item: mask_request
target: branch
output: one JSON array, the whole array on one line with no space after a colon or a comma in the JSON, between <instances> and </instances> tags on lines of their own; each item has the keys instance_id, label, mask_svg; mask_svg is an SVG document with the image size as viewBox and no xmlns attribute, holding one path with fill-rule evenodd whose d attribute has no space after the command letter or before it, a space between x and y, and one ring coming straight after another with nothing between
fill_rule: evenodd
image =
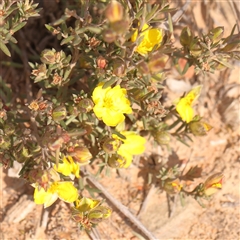
<instances>
[{"instance_id":1,"label":"branch","mask_svg":"<svg viewBox=\"0 0 240 240\"><path fill-rule=\"evenodd\" d=\"M110 202L123 214L133 223L137 226L142 233L151 240L157 239L133 214L129 211L127 207L123 205L108 192L103 186L92 177L90 176L86 176L86 180L92 185L101 191Z\"/></svg>"}]
</instances>

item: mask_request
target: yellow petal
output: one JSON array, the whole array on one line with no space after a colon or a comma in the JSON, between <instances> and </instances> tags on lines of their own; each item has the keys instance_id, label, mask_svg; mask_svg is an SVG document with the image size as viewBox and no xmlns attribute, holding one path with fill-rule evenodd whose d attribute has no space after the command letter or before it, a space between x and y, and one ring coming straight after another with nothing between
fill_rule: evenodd
<instances>
[{"instance_id":1,"label":"yellow petal","mask_svg":"<svg viewBox=\"0 0 240 240\"><path fill-rule=\"evenodd\" d=\"M146 139L138 135L134 132L130 131L124 131L120 133L126 137L126 139L122 139L118 137L119 136L113 134L113 138L122 140L123 142L119 148L118 150L118 154L122 155L125 152L131 155L136 155L141 154L145 151L145 147Z\"/></svg>"},{"instance_id":2,"label":"yellow petal","mask_svg":"<svg viewBox=\"0 0 240 240\"><path fill-rule=\"evenodd\" d=\"M58 198L58 194L56 193L51 194L49 193L50 194L46 197L44 205L44 208L46 208L52 205Z\"/></svg>"},{"instance_id":3,"label":"yellow petal","mask_svg":"<svg viewBox=\"0 0 240 240\"><path fill-rule=\"evenodd\" d=\"M118 152L118 153L121 157L125 159L125 163L123 167L126 168L127 168L131 165L133 158L134 157L130 154L126 152L122 152L121 150L119 151Z\"/></svg>"},{"instance_id":4,"label":"yellow petal","mask_svg":"<svg viewBox=\"0 0 240 240\"><path fill-rule=\"evenodd\" d=\"M193 116L194 118L194 113L193 109L189 103L187 99L183 98L181 99L180 99L176 106L176 110L179 114L183 121L186 121L188 124L191 120L192 122Z\"/></svg>"},{"instance_id":5,"label":"yellow petal","mask_svg":"<svg viewBox=\"0 0 240 240\"><path fill-rule=\"evenodd\" d=\"M63 158L63 163L59 163L58 165L58 169L55 164L54 167L54 168L57 172L61 173L65 176L71 176L69 175L73 174L78 178L80 177L79 174L80 169L78 164L74 162L71 156L68 156Z\"/></svg>"},{"instance_id":6,"label":"yellow petal","mask_svg":"<svg viewBox=\"0 0 240 240\"><path fill-rule=\"evenodd\" d=\"M117 125L125 120L125 116L121 113L114 111L109 110L111 109L106 109L105 114L102 119L104 123L108 126L112 126L112 127Z\"/></svg>"},{"instance_id":7,"label":"yellow petal","mask_svg":"<svg viewBox=\"0 0 240 240\"><path fill-rule=\"evenodd\" d=\"M193 105L193 103L197 100L200 95L202 87L202 85L199 85L193 88L192 89L188 94L184 97L188 103L188 104Z\"/></svg>"},{"instance_id":8,"label":"yellow petal","mask_svg":"<svg viewBox=\"0 0 240 240\"><path fill-rule=\"evenodd\" d=\"M54 203L58 198L58 197L57 193L48 192L47 190L47 192L42 188L41 187L39 191L37 186L34 192L34 202L37 204L44 204L44 208L48 207Z\"/></svg>"},{"instance_id":9,"label":"yellow petal","mask_svg":"<svg viewBox=\"0 0 240 240\"><path fill-rule=\"evenodd\" d=\"M111 87L109 87L104 89L102 88L103 84L104 83L100 83L94 90L92 96L92 98L95 104L96 104L103 101L104 98L106 93L110 88L111 90Z\"/></svg>"},{"instance_id":10,"label":"yellow petal","mask_svg":"<svg viewBox=\"0 0 240 240\"><path fill-rule=\"evenodd\" d=\"M84 212L89 211L99 205L100 201L99 200L83 197L83 198L76 200L75 205L77 209L81 212Z\"/></svg>"},{"instance_id":11,"label":"yellow petal","mask_svg":"<svg viewBox=\"0 0 240 240\"><path fill-rule=\"evenodd\" d=\"M40 190L38 190L38 187L36 187L34 193L34 202L37 204L44 204L46 198L48 194L43 188L40 188Z\"/></svg>"},{"instance_id":12,"label":"yellow petal","mask_svg":"<svg viewBox=\"0 0 240 240\"><path fill-rule=\"evenodd\" d=\"M158 29L152 28L154 29L146 29L150 27L146 24L145 23L142 30L143 32L139 35L143 38L140 39L141 41L138 45L136 49L137 52L142 55L146 55L148 52L152 51L155 46L158 48L160 45L162 41L163 37L163 31ZM135 31L131 38L131 41L136 41L138 33L139 32Z\"/></svg>"},{"instance_id":13,"label":"yellow petal","mask_svg":"<svg viewBox=\"0 0 240 240\"><path fill-rule=\"evenodd\" d=\"M78 190L74 187L72 182L58 182L57 185L56 191L60 199L66 202L71 203L77 200L78 196Z\"/></svg>"}]
</instances>

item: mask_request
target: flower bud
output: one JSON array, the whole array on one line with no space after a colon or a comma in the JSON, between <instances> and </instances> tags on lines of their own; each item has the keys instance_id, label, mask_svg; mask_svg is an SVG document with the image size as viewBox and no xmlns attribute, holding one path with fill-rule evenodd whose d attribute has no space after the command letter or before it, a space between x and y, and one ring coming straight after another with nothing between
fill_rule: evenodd
<instances>
[{"instance_id":1,"label":"flower bud","mask_svg":"<svg viewBox=\"0 0 240 240\"><path fill-rule=\"evenodd\" d=\"M184 29L183 27L180 37L180 42L182 46L190 46L191 43L194 36L189 27L185 27Z\"/></svg>"},{"instance_id":2,"label":"flower bud","mask_svg":"<svg viewBox=\"0 0 240 240\"><path fill-rule=\"evenodd\" d=\"M32 70L31 74L35 76L36 77L35 80L36 82L41 80L45 78L47 78L47 69L45 64L40 64L37 69Z\"/></svg>"},{"instance_id":3,"label":"flower bud","mask_svg":"<svg viewBox=\"0 0 240 240\"><path fill-rule=\"evenodd\" d=\"M107 63L106 59L101 56L100 55L97 59L97 66L102 69L104 69L106 67Z\"/></svg>"},{"instance_id":4,"label":"flower bud","mask_svg":"<svg viewBox=\"0 0 240 240\"><path fill-rule=\"evenodd\" d=\"M164 183L164 186L163 187L165 191L169 194L175 194L180 192L182 187L179 181L179 179L172 180L168 179L170 180L166 180Z\"/></svg>"},{"instance_id":5,"label":"flower bud","mask_svg":"<svg viewBox=\"0 0 240 240\"><path fill-rule=\"evenodd\" d=\"M214 174L207 179L203 185L204 193L206 196L210 196L215 193L221 189L222 189L223 175L222 173L218 173Z\"/></svg>"},{"instance_id":6,"label":"flower bud","mask_svg":"<svg viewBox=\"0 0 240 240\"><path fill-rule=\"evenodd\" d=\"M200 56L202 52L202 48L201 48L200 44L199 44L197 39L194 39L191 43L189 47L191 55L195 57L196 57Z\"/></svg>"},{"instance_id":7,"label":"flower bud","mask_svg":"<svg viewBox=\"0 0 240 240\"><path fill-rule=\"evenodd\" d=\"M61 85L63 78L57 73L56 72L53 76L52 84L55 85Z\"/></svg>"},{"instance_id":8,"label":"flower bud","mask_svg":"<svg viewBox=\"0 0 240 240\"><path fill-rule=\"evenodd\" d=\"M168 132L164 131L159 131L154 134L154 138L157 143L161 145L168 145L171 139L171 135Z\"/></svg>"},{"instance_id":9,"label":"flower bud","mask_svg":"<svg viewBox=\"0 0 240 240\"><path fill-rule=\"evenodd\" d=\"M52 117L55 122L59 122L64 119L65 119L67 115L67 111L65 107L66 106L59 106L55 108L52 113Z\"/></svg>"},{"instance_id":10,"label":"flower bud","mask_svg":"<svg viewBox=\"0 0 240 240\"><path fill-rule=\"evenodd\" d=\"M104 142L102 146L103 149L106 153L111 154L116 153L119 148L121 144L121 141L117 139L115 139L107 138Z\"/></svg>"},{"instance_id":11,"label":"flower bud","mask_svg":"<svg viewBox=\"0 0 240 240\"><path fill-rule=\"evenodd\" d=\"M49 49L45 49L41 54L41 61L46 64L52 64L56 62L56 56L54 51Z\"/></svg>"},{"instance_id":12,"label":"flower bud","mask_svg":"<svg viewBox=\"0 0 240 240\"><path fill-rule=\"evenodd\" d=\"M114 0L109 3L105 12L105 15L106 17L111 23L119 21L123 19L123 6L118 2Z\"/></svg>"},{"instance_id":13,"label":"flower bud","mask_svg":"<svg viewBox=\"0 0 240 240\"><path fill-rule=\"evenodd\" d=\"M211 39L213 44L214 44L220 41L223 35L224 31L224 27L217 27L213 29L212 29L209 34L210 34L210 39Z\"/></svg>"},{"instance_id":14,"label":"flower bud","mask_svg":"<svg viewBox=\"0 0 240 240\"><path fill-rule=\"evenodd\" d=\"M207 134L207 132L211 130L212 128L212 126L205 122L198 120L200 121L193 121L189 123L189 127L191 132L196 136L203 136Z\"/></svg>"},{"instance_id":15,"label":"flower bud","mask_svg":"<svg viewBox=\"0 0 240 240\"><path fill-rule=\"evenodd\" d=\"M91 38L90 38L88 42L90 47L94 48L98 46L100 43L100 41L94 37L93 37Z\"/></svg>"},{"instance_id":16,"label":"flower bud","mask_svg":"<svg viewBox=\"0 0 240 240\"><path fill-rule=\"evenodd\" d=\"M108 162L107 162L110 167L115 168L123 168L126 163L126 159L123 156L114 154L114 155L111 156L108 160Z\"/></svg>"},{"instance_id":17,"label":"flower bud","mask_svg":"<svg viewBox=\"0 0 240 240\"><path fill-rule=\"evenodd\" d=\"M89 163L89 161L92 157L92 155L88 149L89 148L83 147L82 147L78 146L80 147L75 147L73 151L73 152L70 153L70 154L76 162L80 163L80 165L85 165Z\"/></svg>"},{"instance_id":18,"label":"flower bud","mask_svg":"<svg viewBox=\"0 0 240 240\"><path fill-rule=\"evenodd\" d=\"M82 113L86 113L89 112L93 109L94 105L91 99L87 98L80 100L77 106L78 110L82 112Z\"/></svg>"}]
</instances>

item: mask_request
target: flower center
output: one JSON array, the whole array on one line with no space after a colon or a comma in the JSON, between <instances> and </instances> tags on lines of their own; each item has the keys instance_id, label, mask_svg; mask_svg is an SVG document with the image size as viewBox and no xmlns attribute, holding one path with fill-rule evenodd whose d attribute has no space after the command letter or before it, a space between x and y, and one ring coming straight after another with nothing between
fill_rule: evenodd
<instances>
[{"instance_id":1,"label":"flower center","mask_svg":"<svg viewBox=\"0 0 240 240\"><path fill-rule=\"evenodd\" d=\"M59 183L55 182L51 184L47 191L47 192L51 193L55 193L57 190L58 184Z\"/></svg>"},{"instance_id":2,"label":"flower center","mask_svg":"<svg viewBox=\"0 0 240 240\"><path fill-rule=\"evenodd\" d=\"M104 100L104 107L109 108L110 109L114 107L113 100L112 98L106 97Z\"/></svg>"}]
</instances>

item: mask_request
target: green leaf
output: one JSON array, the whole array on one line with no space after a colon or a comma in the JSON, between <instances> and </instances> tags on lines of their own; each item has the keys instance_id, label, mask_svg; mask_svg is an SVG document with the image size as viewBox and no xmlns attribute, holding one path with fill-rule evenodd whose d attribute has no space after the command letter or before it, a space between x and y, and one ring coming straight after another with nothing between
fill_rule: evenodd
<instances>
[{"instance_id":1,"label":"green leaf","mask_svg":"<svg viewBox=\"0 0 240 240\"><path fill-rule=\"evenodd\" d=\"M64 16L62 17L53 23L54 26L59 25L62 23L63 23L69 18L66 16Z\"/></svg>"},{"instance_id":2,"label":"green leaf","mask_svg":"<svg viewBox=\"0 0 240 240\"><path fill-rule=\"evenodd\" d=\"M74 36L70 36L66 38L61 41L60 45L62 45L66 44L70 42L74 39Z\"/></svg>"},{"instance_id":3,"label":"green leaf","mask_svg":"<svg viewBox=\"0 0 240 240\"><path fill-rule=\"evenodd\" d=\"M102 29L98 27L94 27L90 26L85 29L88 30L93 33L98 34L100 34L102 30Z\"/></svg>"},{"instance_id":4,"label":"green leaf","mask_svg":"<svg viewBox=\"0 0 240 240\"><path fill-rule=\"evenodd\" d=\"M147 24L150 20L151 22L152 17L153 19L155 15L159 9L158 10L159 6L160 5L156 4L151 11L152 12L149 12L146 16L145 21Z\"/></svg>"},{"instance_id":5,"label":"green leaf","mask_svg":"<svg viewBox=\"0 0 240 240\"><path fill-rule=\"evenodd\" d=\"M52 32L57 29L55 29L55 28L48 24L45 24L45 26L47 29L48 30L51 32Z\"/></svg>"},{"instance_id":6,"label":"green leaf","mask_svg":"<svg viewBox=\"0 0 240 240\"><path fill-rule=\"evenodd\" d=\"M126 137L120 133L114 130L112 130L113 134L117 135L118 137L122 139L126 139Z\"/></svg>"},{"instance_id":7,"label":"green leaf","mask_svg":"<svg viewBox=\"0 0 240 240\"><path fill-rule=\"evenodd\" d=\"M26 25L27 22L23 22L19 23L15 28L12 29L13 34L14 33L16 32Z\"/></svg>"},{"instance_id":8,"label":"green leaf","mask_svg":"<svg viewBox=\"0 0 240 240\"><path fill-rule=\"evenodd\" d=\"M103 87L101 88L106 89L108 87L109 87L114 84L117 80L116 78L112 78L112 79L104 83Z\"/></svg>"},{"instance_id":9,"label":"green leaf","mask_svg":"<svg viewBox=\"0 0 240 240\"><path fill-rule=\"evenodd\" d=\"M189 147L191 146L184 141L184 140L178 137L177 140L179 141L188 147Z\"/></svg>"},{"instance_id":10,"label":"green leaf","mask_svg":"<svg viewBox=\"0 0 240 240\"><path fill-rule=\"evenodd\" d=\"M11 57L11 54L9 50L5 44L0 40L0 48L7 56Z\"/></svg>"},{"instance_id":11,"label":"green leaf","mask_svg":"<svg viewBox=\"0 0 240 240\"><path fill-rule=\"evenodd\" d=\"M170 33L173 33L173 27L172 18L170 13L168 13L168 17L169 29Z\"/></svg>"}]
</instances>

